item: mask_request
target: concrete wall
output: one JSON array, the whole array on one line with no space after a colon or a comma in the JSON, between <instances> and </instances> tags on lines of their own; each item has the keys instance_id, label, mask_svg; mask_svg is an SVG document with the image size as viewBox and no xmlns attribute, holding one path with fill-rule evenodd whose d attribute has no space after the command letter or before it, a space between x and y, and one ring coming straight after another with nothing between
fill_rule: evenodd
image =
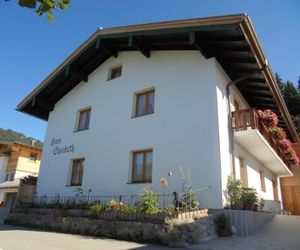
<instances>
[{"instance_id":1,"label":"concrete wall","mask_svg":"<svg viewBox=\"0 0 300 250\"><path fill-rule=\"evenodd\" d=\"M120 52L117 59L111 58L89 75L89 83L80 83L55 105L54 111L50 113L37 189L38 195L59 193L63 195L73 195L75 187L67 186L70 173L71 159L85 157L85 164L82 187L85 193L92 188L91 195L124 194L138 193L145 184L130 184L131 162L131 150L153 148L152 185L155 191L164 192L160 184L160 179L167 176L168 171L172 169L173 175L170 179L170 191L181 191L182 184L179 167L191 170L194 189L208 186L212 186L211 207L222 207L221 164L220 143L217 111L217 79L216 74L218 70L214 59L207 60L197 51L151 52L151 58L147 59L138 52ZM134 105L134 93L150 87L155 87L155 110L154 114L132 119ZM92 111L89 130L74 133L78 110L90 106ZM107 82L108 69L122 63L122 76ZM56 146L62 147L74 145L74 152L69 152L64 154L54 155L53 151ZM60 141L59 145L50 146L53 138Z\"/></svg>"},{"instance_id":2,"label":"concrete wall","mask_svg":"<svg viewBox=\"0 0 300 250\"><path fill-rule=\"evenodd\" d=\"M229 218L230 224L234 226L238 235L241 236L247 236L252 234L259 228L264 224L271 220L274 216L274 214L270 213L266 213L258 212L243 210L237 210L224 209L220 210L216 210L212 211L211 212L216 215L217 214L223 213Z\"/></svg>"}]
</instances>

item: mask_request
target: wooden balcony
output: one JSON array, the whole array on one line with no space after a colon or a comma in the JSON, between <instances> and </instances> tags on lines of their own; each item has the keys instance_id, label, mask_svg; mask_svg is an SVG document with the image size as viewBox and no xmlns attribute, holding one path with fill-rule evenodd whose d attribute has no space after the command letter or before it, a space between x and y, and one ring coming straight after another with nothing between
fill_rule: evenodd
<instances>
[{"instance_id":1,"label":"wooden balcony","mask_svg":"<svg viewBox=\"0 0 300 250\"><path fill-rule=\"evenodd\" d=\"M291 166L288 161L283 152L267 128L260 120L257 110L253 109L244 109L232 113L232 125L234 132L234 140L237 142L272 171L277 174L283 176L290 176L291 174L290 170Z\"/></svg>"}]
</instances>

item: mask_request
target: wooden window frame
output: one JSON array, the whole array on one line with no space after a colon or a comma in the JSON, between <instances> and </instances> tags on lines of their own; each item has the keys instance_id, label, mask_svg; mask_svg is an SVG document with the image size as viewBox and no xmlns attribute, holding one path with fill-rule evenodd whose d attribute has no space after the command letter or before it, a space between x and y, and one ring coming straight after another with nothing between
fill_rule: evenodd
<instances>
[{"instance_id":1,"label":"wooden window frame","mask_svg":"<svg viewBox=\"0 0 300 250\"><path fill-rule=\"evenodd\" d=\"M265 177L263 171L259 171L260 175L261 190L261 191L266 192Z\"/></svg>"},{"instance_id":2,"label":"wooden window frame","mask_svg":"<svg viewBox=\"0 0 300 250\"><path fill-rule=\"evenodd\" d=\"M151 180L147 180L145 179L146 165L146 154L151 152L152 154L152 166L153 164L153 149L145 149L147 150L143 150L133 151L132 154L132 168L131 179L131 183L152 183L152 171L151 174ZM138 181L135 180L135 162L136 156L139 154L143 154L143 158L142 175L142 180Z\"/></svg>"},{"instance_id":3,"label":"wooden window frame","mask_svg":"<svg viewBox=\"0 0 300 250\"><path fill-rule=\"evenodd\" d=\"M120 77L122 76L122 65L117 65L115 66L110 68L109 71L107 80L109 81ZM115 76L114 71L120 71L120 75Z\"/></svg>"},{"instance_id":4,"label":"wooden window frame","mask_svg":"<svg viewBox=\"0 0 300 250\"><path fill-rule=\"evenodd\" d=\"M83 177L84 167L85 158L79 158L75 159L72 159L71 162L71 170L70 177L69 186L82 186ZM78 161L76 162L80 161L81 163L81 169L82 167L81 173L82 171L81 176L81 177L79 181L80 182L75 183L74 181L73 183L73 174L74 162Z\"/></svg>"},{"instance_id":5,"label":"wooden window frame","mask_svg":"<svg viewBox=\"0 0 300 250\"><path fill-rule=\"evenodd\" d=\"M154 89L150 89L143 91L135 93L135 112L134 117L139 117L147 115L152 114L154 113L155 97L155 89L153 88ZM145 96L145 113L140 115L138 115L138 111L140 106L140 98L141 96ZM149 98L151 93L153 93L153 99L154 97L153 106L153 110L154 111L150 112L150 100Z\"/></svg>"},{"instance_id":6,"label":"wooden window frame","mask_svg":"<svg viewBox=\"0 0 300 250\"><path fill-rule=\"evenodd\" d=\"M92 111L91 107L85 107L87 108L80 109L78 112L78 117L76 125L76 128L74 132L78 132L86 130L88 130L90 126L91 112ZM79 128L81 116L81 115L86 112L90 112L89 120L87 126L85 126L85 127L81 129Z\"/></svg>"}]
</instances>

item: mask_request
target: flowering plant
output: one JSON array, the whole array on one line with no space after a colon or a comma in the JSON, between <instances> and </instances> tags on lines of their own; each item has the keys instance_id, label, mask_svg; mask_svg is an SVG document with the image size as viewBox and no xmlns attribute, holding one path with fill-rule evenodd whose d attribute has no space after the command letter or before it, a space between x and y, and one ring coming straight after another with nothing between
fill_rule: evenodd
<instances>
[{"instance_id":1,"label":"flowering plant","mask_svg":"<svg viewBox=\"0 0 300 250\"><path fill-rule=\"evenodd\" d=\"M106 204L106 210L108 211L121 209L123 207L123 203L121 202L115 201L117 200L111 199L113 200L109 200Z\"/></svg>"},{"instance_id":2,"label":"flowering plant","mask_svg":"<svg viewBox=\"0 0 300 250\"><path fill-rule=\"evenodd\" d=\"M291 149L291 142L287 139L286 138L278 140L278 143L281 149L284 150L284 151L289 149L290 147Z\"/></svg>"},{"instance_id":3,"label":"flowering plant","mask_svg":"<svg viewBox=\"0 0 300 250\"><path fill-rule=\"evenodd\" d=\"M273 128L269 128L269 130L273 136L275 140L282 140L286 138L286 134L282 128L278 127L271 127Z\"/></svg>"},{"instance_id":4,"label":"flowering plant","mask_svg":"<svg viewBox=\"0 0 300 250\"><path fill-rule=\"evenodd\" d=\"M277 126L278 124L278 116L272 111L268 109L263 111L259 110L258 114L262 122L268 129L271 134L276 141L283 152L286 158L290 164L295 165L299 165L300 161L296 153L292 147L290 140L286 138L286 134L283 129Z\"/></svg>"},{"instance_id":5,"label":"flowering plant","mask_svg":"<svg viewBox=\"0 0 300 250\"><path fill-rule=\"evenodd\" d=\"M273 127L277 126L278 122L278 117L272 110L268 109L267 110L263 110L265 111L258 110L258 113L261 120L266 126L270 128Z\"/></svg>"}]
</instances>

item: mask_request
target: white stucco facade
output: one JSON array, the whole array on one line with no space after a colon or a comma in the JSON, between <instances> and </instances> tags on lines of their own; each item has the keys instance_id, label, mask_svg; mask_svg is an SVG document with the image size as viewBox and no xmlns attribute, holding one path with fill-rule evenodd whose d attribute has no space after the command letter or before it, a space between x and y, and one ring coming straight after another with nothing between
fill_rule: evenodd
<instances>
[{"instance_id":1,"label":"white stucco facade","mask_svg":"<svg viewBox=\"0 0 300 250\"><path fill-rule=\"evenodd\" d=\"M203 201L202 205L220 209L224 205L223 192L226 186L227 178L232 172L228 111L228 101L226 95L226 84L231 81L214 58L206 59L197 51L152 51L149 60L138 52L120 52L117 59L112 57L90 74L87 83L81 82L58 102L49 117L37 189L38 195L73 195L75 187L69 185L71 163L72 159L85 158L82 187L85 193L91 188L91 195L109 195L136 194L142 190L145 184L131 184L131 151L153 148L152 186L155 191L162 192L163 188L160 184L160 179L166 177L169 170L173 172L169 187L171 191L181 192L181 178L178 167L191 170L194 189L210 187L210 201ZM154 114L133 118L135 93L148 88L155 88L155 97ZM74 133L79 110L86 107L91 107L90 129ZM252 155L246 155L249 162L249 184L256 188L259 180L254 170L261 167ZM122 76L112 80L107 80L109 69L117 65L122 65ZM56 148L73 147L69 152L57 154ZM247 105L236 89L232 88L232 92L242 101L241 107ZM266 180L266 197L271 198L270 184ZM237 146L233 154L237 156L244 151ZM58 142L51 146L53 141ZM266 179L269 174L266 170Z\"/></svg>"}]
</instances>

